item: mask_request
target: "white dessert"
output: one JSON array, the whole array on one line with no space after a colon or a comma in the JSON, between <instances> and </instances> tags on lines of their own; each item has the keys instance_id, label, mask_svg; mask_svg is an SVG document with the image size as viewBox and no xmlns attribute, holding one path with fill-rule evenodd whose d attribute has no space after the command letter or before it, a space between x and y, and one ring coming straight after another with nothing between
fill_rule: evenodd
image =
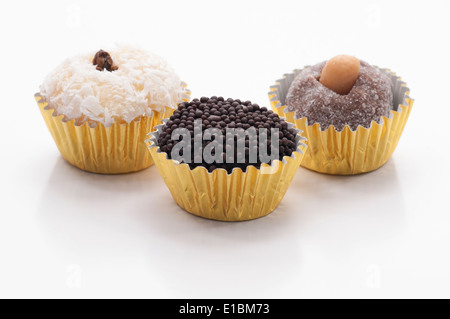
<instances>
[{"instance_id":1,"label":"white dessert","mask_svg":"<svg viewBox=\"0 0 450 319\"><path fill-rule=\"evenodd\" d=\"M66 120L76 119L78 125L87 121L101 123L109 127L115 122L131 122L141 116L151 116L153 111L164 112L166 106L176 108L177 104L182 101L185 93L180 79L164 59L159 56L134 47L120 46L108 51L118 69L112 72L107 70L99 71L93 63L94 52L76 56L67 60L62 63L46 77L40 88L40 93L49 103L49 107L55 109L58 115L64 115Z\"/></svg>"}]
</instances>

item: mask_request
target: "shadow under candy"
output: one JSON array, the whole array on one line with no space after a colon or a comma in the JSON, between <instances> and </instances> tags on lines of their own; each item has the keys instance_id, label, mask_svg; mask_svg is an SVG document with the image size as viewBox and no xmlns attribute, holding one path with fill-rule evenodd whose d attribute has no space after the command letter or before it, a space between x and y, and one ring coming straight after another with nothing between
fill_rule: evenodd
<instances>
[{"instance_id":1,"label":"shadow under candy","mask_svg":"<svg viewBox=\"0 0 450 319\"><path fill-rule=\"evenodd\" d=\"M251 221L234 223L213 221L191 215L176 205L155 166L140 172L123 175L101 175L84 172L70 165L60 158L54 166L41 201L39 219L50 244L54 246L56 253L66 260L82 260L96 269L101 265L108 267L115 265L111 271L121 272L136 267L136 271L142 271L142 266L149 277L156 276L164 280L177 297L204 297L206 292L221 296L221 288L225 291L242 286L240 297L252 297L247 291L261 290L261 296L283 287L288 282L284 272L295 272L300 262L300 254L292 230L293 214L286 214L286 209L277 210L266 217ZM130 287L143 286L143 282L129 283ZM203 294L193 295L191 289L194 285L196 293L203 290Z\"/></svg>"},{"instance_id":2,"label":"shadow under candy","mask_svg":"<svg viewBox=\"0 0 450 319\"><path fill-rule=\"evenodd\" d=\"M298 275L304 275L302 251L310 245L318 253L332 258L341 259L348 255L340 255L342 244L357 252L366 246L396 235L404 223L404 204L396 173L395 163L392 159L382 168L372 173L355 176L333 176L320 174L300 168L280 206L270 215L256 220L244 222L219 222L196 217L184 211L176 205L155 167L137 173L124 175L100 175L83 172L59 158L51 174L41 201L39 218L48 240L62 258L69 260L81 260L88 265L86 272L90 272L94 282L105 276L98 270L108 266L109 271L126 277L130 271L142 272L141 276L161 279L174 297L204 297L209 293L215 297L228 297L225 292L238 289L237 297L259 297L282 296L285 288L295 284L291 279ZM146 289L146 281L134 281L125 283L131 289Z\"/></svg>"},{"instance_id":3,"label":"shadow under candy","mask_svg":"<svg viewBox=\"0 0 450 319\"><path fill-rule=\"evenodd\" d=\"M396 236L405 224L405 207L401 188L398 179L395 160L391 159L384 166L377 170L369 173L352 176L336 176L317 173L301 167L285 198L294 197L298 203L295 223L300 236L316 243L328 246L331 250L336 249L336 245L361 245L391 238ZM293 209L288 200L283 203L290 206L288 208L283 205L281 209Z\"/></svg>"}]
</instances>

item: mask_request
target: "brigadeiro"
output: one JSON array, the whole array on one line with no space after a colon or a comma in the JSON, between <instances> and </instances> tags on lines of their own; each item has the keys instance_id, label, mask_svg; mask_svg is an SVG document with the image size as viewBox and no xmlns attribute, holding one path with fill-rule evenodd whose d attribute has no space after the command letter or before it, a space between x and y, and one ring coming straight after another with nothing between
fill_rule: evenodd
<instances>
[{"instance_id":1,"label":"brigadeiro","mask_svg":"<svg viewBox=\"0 0 450 319\"><path fill-rule=\"evenodd\" d=\"M171 150L182 141L173 141L171 134L176 128L187 128L192 136L191 145L194 149L194 128L196 119L202 121L201 131L197 133L203 135L208 129L217 128L224 138L220 140L204 140L201 136L202 142L199 154L203 154L204 149L214 141L222 143L222 163L207 163L199 160L195 161L194 150L190 157L185 160L193 168L200 166L206 167L210 172L219 168L225 169L229 174L236 166L244 170L249 165L253 165L259 169L262 163L259 155L256 162L250 163L250 151L260 154L263 147L265 154L271 154L271 128L278 129L276 133L279 140L279 146L275 149L276 159L281 160L285 156L291 156L297 147L296 140L296 135L298 131L294 128L289 128L287 122L272 111L248 101L235 100L230 98L226 100L222 97L213 97L209 98L205 97L188 102L181 103L162 129L158 139L158 144L163 152L168 152L168 158L172 158ZM233 136L234 140L230 140L226 138L227 129L249 129L254 127L259 141L252 146L249 137L245 137L245 146L242 150L238 149L237 136ZM232 157L226 155L227 145L234 148ZM245 158L245 163L238 163L239 151ZM263 138L269 142L262 145L260 133L268 135ZM261 133L259 129L263 129Z\"/></svg>"},{"instance_id":2,"label":"brigadeiro","mask_svg":"<svg viewBox=\"0 0 450 319\"><path fill-rule=\"evenodd\" d=\"M382 166L391 156L398 142L410 113L413 103L405 83L391 71L373 66L352 56L340 55L328 60L287 74L274 85L269 93L272 107L277 114L287 117L288 121L295 122L297 128L305 132L309 148L304 160L302 166L322 173L348 175L370 172Z\"/></svg>"},{"instance_id":3,"label":"brigadeiro","mask_svg":"<svg viewBox=\"0 0 450 319\"><path fill-rule=\"evenodd\" d=\"M151 136L149 140L150 149L156 165L178 205L193 214L208 218L227 221L235 221L253 219L266 215L275 209L283 197L303 157L305 138L301 136L301 132L274 112L249 101L212 96L181 103L170 118L164 121ZM214 161L206 158L209 149ZM181 138L179 132L187 133Z\"/></svg>"}]
</instances>

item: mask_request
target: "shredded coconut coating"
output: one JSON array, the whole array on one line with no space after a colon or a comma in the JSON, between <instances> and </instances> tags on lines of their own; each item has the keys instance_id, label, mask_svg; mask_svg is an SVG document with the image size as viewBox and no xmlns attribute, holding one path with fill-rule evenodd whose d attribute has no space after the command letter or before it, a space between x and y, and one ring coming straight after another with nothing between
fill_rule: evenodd
<instances>
[{"instance_id":1,"label":"shredded coconut coating","mask_svg":"<svg viewBox=\"0 0 450 319\"><path fill-rule=\"evenodd\" d=\"M111 72L106 70L98 71L92 62L95 52L76 56L65 61L49 74L40 87L40 93L49 103L49 107L55 109L57 115L64 115L66 121L75 119L77 124L81 124L85 122L94 123L101 123L108 127L117 122L121 123L125 122L129 123L141 116L151 116L153 111L163 112L166 106L176 108L177 104L182 101L184 91L181 80L163 58L156 55L137 48L125 46L120 46L108 51L119 70Z\"/></svg>"},{"instance_id":2,"label":"shredded coconut coating","mask_svg":"<svg viewBox=\"0 0 450 319\"><path fill-rule=\"evenodd\" d=\"M345 95L338 94L324 86L319 81L321 72L326 62L323 62L306 68L300 72L294 80L289 89L286 99L287 111L289 112L296 111L296 118L301 118L306 117L309 125L317 123L321 124L321 130L326 130L329 126L333 125L337 131L342 131L347 124L351 130L356 130L359 125L369 129L372 121L379 123L382 116L388 116L393 104L392 82L385 73L363 61L360 61L360 71L355 84L349 94Z\"/></svg>"}]
</instances>

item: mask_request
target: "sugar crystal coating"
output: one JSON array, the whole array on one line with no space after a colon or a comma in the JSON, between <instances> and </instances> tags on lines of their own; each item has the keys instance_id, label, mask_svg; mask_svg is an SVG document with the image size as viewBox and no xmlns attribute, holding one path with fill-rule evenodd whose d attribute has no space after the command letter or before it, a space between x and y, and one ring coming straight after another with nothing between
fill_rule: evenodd
<instances>
[{"instance_id":1,"label":"sugar crystal coating","mask_svg":"<svg viewBox=\"0 0 450 319\"><path fill-rule=\"evenodd\" d=\"M307 117L308 125L319 123L322 130L326 130L329 126L333 125L337 131L342 131L347 124L352 130L356 130L359 125L369 129L372 121L379 123L382 116L388 116L390 110L393 102L392 83L386 74L377 68L372 66L366 62L360 60L360 71L356 82L350 92L346 95L341 95L327 88L319 82L320 76L326 62L322 62L301 71L294 80L289 89L286 99L287 112L294 111L297 118Z\"/></svg>"}]
</instances>

